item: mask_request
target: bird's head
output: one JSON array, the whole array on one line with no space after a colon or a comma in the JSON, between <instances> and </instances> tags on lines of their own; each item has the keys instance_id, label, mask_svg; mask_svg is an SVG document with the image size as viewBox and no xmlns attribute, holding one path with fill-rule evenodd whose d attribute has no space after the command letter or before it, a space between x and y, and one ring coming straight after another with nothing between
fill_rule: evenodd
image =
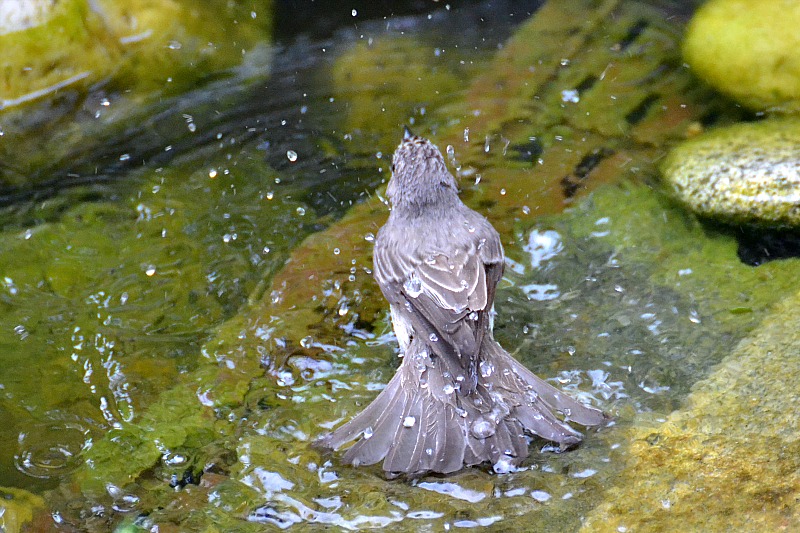
<instances>
[{"instance_id":1,"label":"bird's head","mask_svg":"<svg viewBox=\"0 0 800 533\"><path fill-rule=\"evenodd\" d=\"M427 139L414 135L406 126L402 140L392 158L392 175L387 188L387 195L394 208L418 210L431 206L442 205L458 199L458 190L456 180L448 170L440 150Z\"/></svg>"}]
</instances>

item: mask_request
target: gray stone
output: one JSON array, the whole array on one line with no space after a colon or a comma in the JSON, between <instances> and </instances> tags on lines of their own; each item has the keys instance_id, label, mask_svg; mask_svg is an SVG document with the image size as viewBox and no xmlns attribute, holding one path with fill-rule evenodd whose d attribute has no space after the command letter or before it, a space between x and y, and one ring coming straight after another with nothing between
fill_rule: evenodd
<instances>
[{"instance_id":1,"label":"gray stone","mask_svg":"<svg viewBox=\"0 0 800 533\"><path fill-rule=\"evenodd\" d=\"M680 144L667 157L661 167L664 178L679 200L696 213L731 223L742 223L773 227L800 227L800 120L785 119L742 124L721 128Z\"/></svg>"}]
</instances>

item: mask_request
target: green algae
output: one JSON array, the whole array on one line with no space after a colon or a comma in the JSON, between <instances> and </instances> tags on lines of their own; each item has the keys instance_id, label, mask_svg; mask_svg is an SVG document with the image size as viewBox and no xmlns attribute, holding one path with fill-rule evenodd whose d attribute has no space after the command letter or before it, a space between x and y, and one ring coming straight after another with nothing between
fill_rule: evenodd
<instances>
[{"instance_id":1,"label":"green algae","mask_svg":"<svg viewBox=\"0 0 800 533\"><path fill-rule=\"evenodd\" d=\"M257 16L251 16L251 11L223 2L213 2L198 6L189 6L169 0L138 0L131 2L68 0L53 3L46 16L30 26L0 35L0 46L4 49L1 110L15 107L52 95L57 87L80 88L84 90L93 84L111 79L111 90L133 91L135 99L155 90L162 94L183 90L210 73L236 65L241 59L242 47L248 48L269 35L271 18L269 5L263 7ZM232 40L218 38L227 31L236 34ZM205 22L212 18L218 23L211 27ZM176 89L171 89L168 78L174 80Z\"/></svg>"},{"instance_id":2,"label":"green algae","mask_svg":"<svg viewBox=\"0 0 800 533\"><path fill-rule=\"evenodd\" d=\"M24 526L32 520L36 511L41 509L45 506L45 502L41 497L21 489L10 487L0 487L0 529L6 533L16 533L24 530Z\"/></svg>"},{"instance_id":3,"label":"green algae","mask_svg":"<svg viewBox=\"0 0 800 533\"><path fill-rule=\"evenodd\" d=\"M585 527L586 531L653 530L689 529L711 531L747 530L758 531L790 530L800 519L796 503L800 494L799 455L800 430L794 408L800 388L800 367L796 356L800 343L797 332L800 321L800 296L790 296L769 314L751 337L744 339L709 378L696 384L684 408L671 414L663 425L641 424L630 430L627 436L632 443L627 456L619 458L626 464L620 480L606 495L606 502L590 515Z\"/></svg>"},{"instance_id":4,"label":"green algae","mask_svg":"<svg viewBox=\"0 0 800 533\"><path fill-rule=\"evenodd\" d=\"M231 161L226 158L205 160L215 172L213 179L207 166L195 171L193 162L143 172L139 183L126 189L124 200L85 202L69 208L50 222L26 228L21 218L5 226L0 270L4 280L1 298L3 328L16 334L4 337L3 398L25 406L27 426L61 427L65 432L81 431L81 441L106 433L130 453L115 459L139 469L149 466L143 459L159 439L166 446L207 441L211 419L194 420L204 437L191 441L180 421L189 427L196 390L189 391L190 396L166 396L168 412L178 417L173 425L161 431L149 422L148 407L182 375L196 367L202 345L226 318L233 317L259 285L261 279L285 260L287 250L310 231L296 210L304 205L292 199L289 187L267 200L266 192L272 190L274 173L256 160L244 157ZM45 442L20 442L17 454L27 453L26 446L34 446L33 463L43 459L37 455L67 437L50 430L37 436ZM80 443L61 472L56 469L49 473L49 486L79 463ZM17 438L12 435L2 441L3 457L12 456ZM8 481L22 481L21 473L13 470L2 472ZM124 434L132 420L142 420L142 425ZM35 386L26 385L32 368L36 374ZM104 440L99 439L96 454L102 454ZM139 456L133 451L141 446L147 451ZM231 203L246 199L245 205L234 207Z\"/></svg>"},{"instance_id":5,"label":"green algae","mask_svg":"<svg viewBox=\"0 0 800 533\"><path fill-rule=\"evenodd\" d=\"M606 234L597 238L610 244L617 250L625 250L626 261L656 264L657 268L651 273L651 282L667 287L672 287L704 305L699 314L712 318L723 331L747 332L756 324L779 298L793 291L792 280L798 269L796 260L780 261L754 268L740 262L737 257L737 244L735 236L707 224L684 212L667 197L646 187L633 187L622 184L618 189L605 189L602 194L594 195L588 203L578 209L574 219L576 234L586 237L598 231ZM607 214L608 220L598 224L599 217L585 216L586 210ZM744 307L748 309L747 313L741 312Z\"/></svg>"}]
</instances>

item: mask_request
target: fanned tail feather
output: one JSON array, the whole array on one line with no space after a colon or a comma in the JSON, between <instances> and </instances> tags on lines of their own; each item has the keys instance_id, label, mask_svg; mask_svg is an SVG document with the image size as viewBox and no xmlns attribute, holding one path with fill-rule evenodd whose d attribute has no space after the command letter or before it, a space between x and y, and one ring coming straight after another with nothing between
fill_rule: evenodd
<instances>
[{"instance_id":1,"label":"fanned tail feather","mask_svg":"<svg viewBox=\"0 0 800 533\"><path fill-rule=\"evenodd\" d=\"M579 402L540 379L514 359L491 337L484 339L477 385L470 393L462 393L459 385L436 357L431 358L426 346L415 342L410 346L401 367L386 387L370 405L354 418L317 442L322 448L337 449L351 441L357 440L344 454L343 462L355 465L373 464L383 460L383 469L390 474L452 473L465 467L489 461L494 464L503 459L514 465L529 455L525 432L557 443L565 449L581 442L582 435L553 412L561 412L569 420L585 426L598 426L609 420L602 412Z\"/></svg>"}]
</instances>

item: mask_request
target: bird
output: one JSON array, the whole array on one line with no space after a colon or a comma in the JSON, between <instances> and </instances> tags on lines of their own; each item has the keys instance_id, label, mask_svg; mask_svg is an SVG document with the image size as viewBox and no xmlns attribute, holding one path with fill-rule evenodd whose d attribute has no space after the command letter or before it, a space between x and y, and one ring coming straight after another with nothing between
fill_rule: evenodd
<instances>
[{"instance_id":1,"label":"bird","mask_svg":"<svg viewBox=\"0 0 800 533\"><path fill-rule=\"evenodd\" d=\"M583 435L570 425L570 421L588 427L604 425L610 418L600 410L582 403L539 378L510 355L492 336L496 288L504 273L504 252L499 234L485 217L465 205L460 199L457 182L448 169L440 150L428 139L415 135L405 126L402 140L393 155L390 180L386 192L391 208L388 220L374 239L373 276L390 307L392 325L399 344L402 361L394 376L370 405L352 419L316 441L321 448L336 450L355 440L344 453L341 462L355 466L381 463L387 477L453 473L474 465L490 462L496 471L516 466L529 455L529 435L552 441L565 451L581 442Z\"/></svg>"}]
</instances>

